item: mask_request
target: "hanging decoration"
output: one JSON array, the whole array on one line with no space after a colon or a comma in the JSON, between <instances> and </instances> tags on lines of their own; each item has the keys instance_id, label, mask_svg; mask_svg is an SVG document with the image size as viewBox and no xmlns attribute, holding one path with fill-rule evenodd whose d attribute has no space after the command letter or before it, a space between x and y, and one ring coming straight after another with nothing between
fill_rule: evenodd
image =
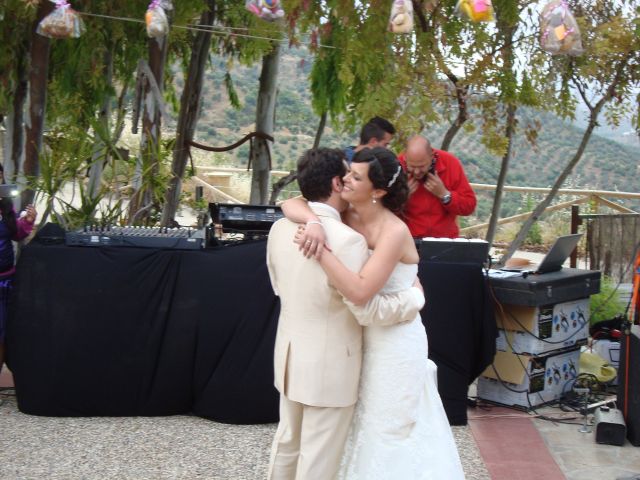
<instances>
[{"instance_id":1,"label":"hanging decoration","mask_svg":"<svg viewBox=\"0 0 640 480\"><path fill-rule=\"evenodd\" d=\"M85 30L84 23L77 12L71 8L70 4L65 0L51 0L55 5L55 10L48 15L39 22L36 32L41 35L50 38L62 39L67 38L78 38Z\"/></svg>"},{"instance_id":2,"label":"hanging decoration","mask_svg":"<svg viewBox=\"0 0 640 480\"><path fill-rule=\"evenodd\" d=\"M166 12L172 8L171 2L164 2L161 0L152 0L148 7L145 15L145 19L147 34L150 38L160 38L166 36L169 32L169 23Z\"/></svg>"},{"instance_id":3,"label":"hanging decoration","mask_svg":"<svg viewBox=\"0 0 640 480\"><path fill-rule=\"evenodd\" d=\"M281 5L279 0L246 0L245 5L246 9L261 19L268 21L273 21L278 19L284 17L285 13Z\"/></svg>"},{"instance_id":4,"label":"hanging decoration","mask_svg":"<svg viewBox=\"0 0 640 480\"><path fill-rule=\"evenodd\" d=\"M553 0L546 4L540 16L540 26L541 36L540 40L541 48L546 51L553 54L562 54L576 56L584 52L581 41L581 35L576 21L565 0Z\"/></svg>"},{"instance_id":5,"label":"hanging decoration","mask_svg":"<svg viewBox=\"0 0 640 480\"><path fill-rule=\"evenodd\" d=\"M491 22L495 21L493 8L491 0L458 0L456 7L459 16L466 18L474 22Z\"/></svg>"},{"instance_id":6,"label":"hanging decoration","mask_svg":"<svg viewBox=\"0 0 640 480\"><path fill-rule=\"evenodd\" d=\"M396 33L410 33L413 29L414 24L413 15L413 4L411 0L393 0L389 21L389 31Z\"/></svg>"}]
</instances>

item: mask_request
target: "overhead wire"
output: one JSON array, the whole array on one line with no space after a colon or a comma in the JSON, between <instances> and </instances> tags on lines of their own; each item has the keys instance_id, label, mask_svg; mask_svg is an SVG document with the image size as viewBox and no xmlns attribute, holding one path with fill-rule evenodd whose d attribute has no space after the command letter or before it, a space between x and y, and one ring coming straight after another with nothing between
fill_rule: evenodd
<instances>
[{"instance_id":1,"label":"overhead wire","mask_svg":"<svg viewBox=\"0 0 640 480\"><path fill-rule=\"evenodd\" d=\"M276 42L282 43L286 43L290 41L288 37L280 38L239 33L234 30L247 31L252 31L245 27L229 27L217 25L203 25L199 24L183 25L172 24L170 28L182 29L197 32L205 32L220 36L231 36ZM129 17L124 17L84 12L76 12L80 15L99 18L145 24L145 20ZM313 47L334 49L338 47L319 43L313 43ZM299 42L304 45L312 45L312 42Z\"/></svg>"}]
</instances>

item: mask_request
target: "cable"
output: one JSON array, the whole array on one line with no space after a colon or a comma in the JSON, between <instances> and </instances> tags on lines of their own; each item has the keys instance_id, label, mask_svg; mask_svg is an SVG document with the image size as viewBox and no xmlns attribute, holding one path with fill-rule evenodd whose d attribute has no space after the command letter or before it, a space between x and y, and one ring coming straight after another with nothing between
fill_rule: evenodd
<instances>
[{"instance_id":1,"label":"cable","mask_svg":"<svg viewBox=\"0 0 640 480\"><path fill-rule=\"evenodd\" d=\"M573 337L580 333L582 327L578 329L570 335L564 339L557 341L553 341L542 338L535 334L522 324L518 318L509 310L508 315L514 322L518 324L523 331L538 340L551 345L555 345L562 344ZM497 298L491 284L489 284L489 289L492 295L492 297L495 303L499 307L502 314L503 318L507 318L507 313L503 305ZM573 345L578 346L577 342ZM506 332L505 334L505 340L506 338Z\"/></svg>"},{"instance_id":2,"label":"cable","mask_svg":"<svg viewBox=\"0 0 640 480\"><path fill-rule=\"evenodd\" d=\"M536 411L531 401L531 395L536 394L540 402L538 405L550 405L561 400L547 400L541 395L544 389L534 392L529 392L533 382L539 375L532 376L528 370L528 366L524 364L520 356L521 354L515 351L508 335L505 333L504 338L511 352L515 354L528 380L529 386L528 390L519 390L511 387L500 376L494 364L491 365L497 379L505 389L518 394L526 393L526 398L529 411ZM575 365L573 365L574 373L570 373L572 378L567 379L561 390L560 399L566 394L568 386L573 385L580 376ZM503 304L497 300L493 287L489 284L489 289L495 303L501 311L504 318L507 317ZM546 339L542 339L532 333L510 312L509 313L520 327L535 338L543 341ZM573 337L582 330L578 328L569 338ZM545 343L556 344L563 342L556 342L548 341ZM546 380L546 367L545 371L542 375ZM567 353L571 350L566 350L562 353ZM561 376L560 371L557 375ZM587 324L585 323L581 328ZM537 355L530 355L534 357Z\"/></svg>"},{"instance_id":3,"label":"cable","mask_svg":"<svg viewBox=\"0 0 640 480\"><path fill-rule=\"evenodd\" d=\"M580 418L579 416L565 416L563 411L560 418L539 413L534 407L524 411L526 411L527 415L492 415L472 416L468 417L472 420L481 420L487 418L536 418L542 420L550 421L555 423L572 424L579 425L580 423L571 421ZM521 412L523 409L513 405L496 404L483 399L478 399L478 407L486 411L489 411L496 406ZM544 406L553 408L553 404L548 404Z\"/></svg>"}]
</instances>

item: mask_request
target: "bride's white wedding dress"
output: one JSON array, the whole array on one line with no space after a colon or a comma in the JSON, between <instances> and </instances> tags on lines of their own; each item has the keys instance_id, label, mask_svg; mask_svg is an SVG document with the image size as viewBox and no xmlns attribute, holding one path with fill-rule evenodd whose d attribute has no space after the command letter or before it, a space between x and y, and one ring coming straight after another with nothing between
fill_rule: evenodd
<instances>
[{"instance_id":1,"label":"bride's white wedding dress","mask_svg":"<svg viewBox=\"0 0 640 480\"><path fill-rule=\"evenodd\" d=\"M454 439L437 388L436 365L427 358L428 348L426 333L419 316L414 321L388 327L365 327L364 332L364 353L358 400L338 475L339 480L446 480L465 479ZM394 270L382 292L395 292L408 288L413 284L417 271L417 265L400 263Z\"/></svg>"}]
</instances>

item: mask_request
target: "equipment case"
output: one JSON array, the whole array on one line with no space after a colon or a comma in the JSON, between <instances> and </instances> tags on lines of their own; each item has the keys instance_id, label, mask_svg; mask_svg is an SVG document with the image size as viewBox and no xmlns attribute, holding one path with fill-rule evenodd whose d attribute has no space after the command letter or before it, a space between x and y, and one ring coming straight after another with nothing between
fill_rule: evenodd
<instances>
[{"instance_id":1,"label":"equipment case","mask_svg":"<svg viewBox=\"0 0 640 480\"><path fill-rule=\"evenodd\" d=\"M597 271L565 268L559 271L540 274L524 274L516 277L500 278L489 278L490 286L494 293L496 300L501 303L528 306L539 306L559 303L588 297L593 294L599 293L601 272Z\"/></svg>"}]
</instances>

